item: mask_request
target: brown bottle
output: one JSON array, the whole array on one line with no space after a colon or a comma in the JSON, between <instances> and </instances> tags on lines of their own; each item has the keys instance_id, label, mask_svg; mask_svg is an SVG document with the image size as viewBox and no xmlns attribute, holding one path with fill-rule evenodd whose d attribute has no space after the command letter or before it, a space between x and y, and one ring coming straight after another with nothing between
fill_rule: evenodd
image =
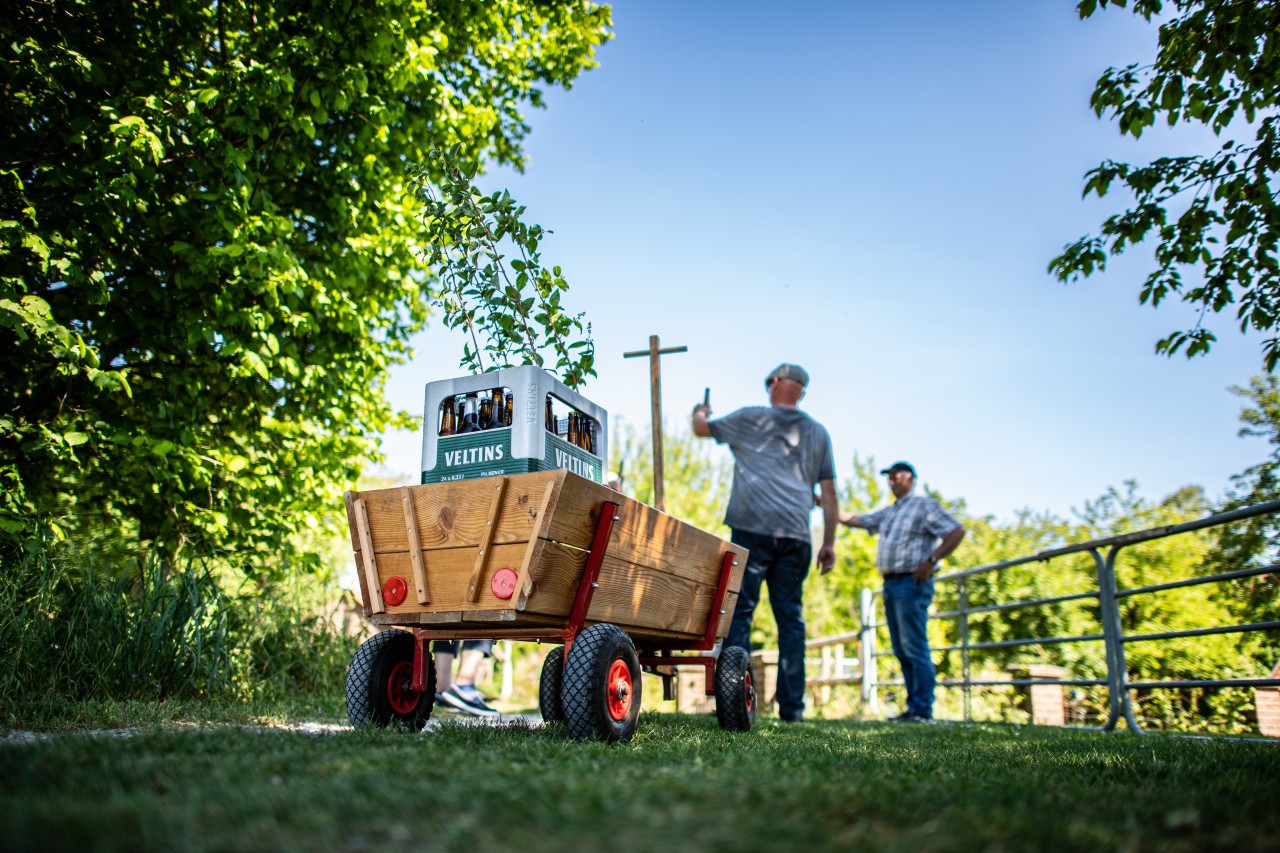
<instances>
[{"instance_id":1,"label":"brown bottle","mask_svg":"<svg viewBox=\"0 0 1280 853\"><path fill-rule=\"evenodd\" d=\"M482 430L487 430L491 428L493 424L493 402L490 397L480 398L479 405L479 428Z\"/></svg>"},{"instance_id":2,"label":"brown bottle","mask_svg":"<svg viewBox=\"0 0 1280 853\"><path fill-rule=\"evenodd\" d=\"M456 418L452 399L446 399L442 405L440 429L438 434L442 437L455 434L456 428Z\"/></svg>"},{"instance_id":3,"label":"brown bottle","mask_svg":"<svg viewBox=\"0 0 1280 853\"><path fill-rule=\"evenodd\" d=\"M513 425L513 393L507 392L505 396L504 405L504 414L502 420L504 425L509 427Z\"/></svg>"},{"instance_id":4,"label":"brown bottle","mask_svg":"<svg viewBox=\"0 0 1280 853\"><path fill-rule=\"evenodd\" d=\"M552 402L550 395L546 397L544 424L546 429L554 434L557 430L553 411Z\"/></svg>"},{"instance_id":5,"label":"brown bottle","mask_svg":"<svg viewBox=\"0 0 1280 853\"><path fill-rule=\"evenodd\" d=\"M594 421L590 418L584 415L581 419L579 427L580 441L580 446L585 450L594 454Z\"/></svg>"},{"instance_id":6,"label":"brown bottle","mask_svg":"<svg viewBox=\"0 0 1280 853\"><path fill-rule=\"evenodd\" d=\"M567 433L566 438L569 443L577 446L579 443L579 425L578 416L575 412L568 415Z\"/></svg>"}]
</instances>

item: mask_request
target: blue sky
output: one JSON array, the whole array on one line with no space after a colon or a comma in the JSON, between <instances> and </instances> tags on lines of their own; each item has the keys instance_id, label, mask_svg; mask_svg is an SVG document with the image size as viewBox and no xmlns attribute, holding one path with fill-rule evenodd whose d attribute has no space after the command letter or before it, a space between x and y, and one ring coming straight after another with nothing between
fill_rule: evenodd
<instances>
[{"instance_id":1,"label":"blue sky","mask_svg":"<svg viewBox=\"0 0 1280 853\"><path fill-rule=\"evenodd\" d=\"M648 363L621 353L646 348L650 333L690 351L662 360L666 431L687 431L687 413L709 385L716 413L766 401L761 380L780 361L801 363L813 377L803 407L830 429L840 478L852 473L854 453L882 462L909 459L930 487L967 501L971 512L1007 518L1022 507L1064 515L1129 478L1152 500L1193 482L1220 498L1234 474L1266 457L1264 442L1236 437L1242 400L1227 391L1261 370L1259 339L1242 337L1227 316L1207 320L1221 340L1207 359L1165 359L1152 351L1160 335L1196 322L1191 309L1170 303L1156 311L1137 304L1138 286L1152 264L1150 247L1133 250L1091 281L1064 287L1046 273L1047 262L1068 242L1092 230L1127 197L1081 200L1082 175L1105 157L1132 162L1210 149L1204 132L1156 130L1135 143L1089 110L1088 95L1103 69L1153 57L1157 30L1126 10L1110 9L1083 23L1065 0L777 4L648 0L614 5L614 37L570 92L549 92L547 110L532 112L526 174L494 169L479 181L485 189L507 188L527 209L527 220L553 230L542 256L563 268L570 287L565 302L593 323L599 375L582 391L620 421L643 430L649 420ZM394 372L387 391L398 406L420 412L424 382L459 375L460 340L435 325L420 338L416 360ZM418 434L386 435L387 468L412 476L419 460Z\"/></svg>"}]
</instances>

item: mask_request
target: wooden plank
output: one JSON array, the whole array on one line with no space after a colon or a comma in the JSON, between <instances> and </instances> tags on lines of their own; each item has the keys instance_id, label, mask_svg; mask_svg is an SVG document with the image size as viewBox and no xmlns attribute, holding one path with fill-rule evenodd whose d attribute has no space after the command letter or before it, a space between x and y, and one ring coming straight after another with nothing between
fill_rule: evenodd
<instances>
[{"instance_id":1,"label":"wooden plank","mask_svg":"<svg viewBox=\"0 0 1280 853\"><path fill-rule=\"evenodd\" d=\"M474 603L477 599L479 594L479 585L491 548L496 530L496 524L498 517L507 483L507 477L502 476L489 479L494 487L494 491L486 525L479 543L467 590L467 600ZM491 482L496 479L496 483Z\"/></svg>"},{"instance_id":2,"label":"wooden plank","mask_svg":"<svg viewBox=\"0 0 1280 853\"><path fill-rule=\"evenodd\" d=\"M366 507L364 500L356 500L354 505L357 533L360 543L360 550L364 561L363 565L367 586L366 608L372 613L381 613L387 609L381 595L381 586L369 529Z\"/></svg>"},{"instance_id":3,"label":"wooden plank","mask_svg":"<svg viewBox=\"0 0 1280 853\"><path fill-rule=\"evenodd\" d=\"M429 630L441 634L443 639L495 639L502 638L532 640L549 640L550 638L532 635L563 629L563 620L543 620L540 624L531 620L524 614L517 614L513 611L493 611L494 619L489 621L472 621L463 623L455 619L430 620L450 614L409 614L405 617L391 614L380 614L371 618L371 622L380 626L390 626L395 625Z\"/></svg>"},{"instance_id":4,"label":"wooden plank","mask_svg":"<svg viewBox=\"0 0 1280 853\"><path fill-rule=\"evenodd\" d=\"M525 543L492 545L490 558L479 586L479 594L475 603L467 600L475 554L472 548L438 550L429 552L427 556L431 566L431 603L423 606L409 600L398 606L386 608L394 613L516 609L513 599L500 599L493 595L489 585L492 574L502 568L516 569L526 550ZM540 544L534 568L534 598L541 589L539 572L550 571L560 575L577 577L585 561L586 554L578 550L552 546L543 540L537 540ZM408 552L378 554L377 565L380 584L393 575L408 577L412 568ZM540 613L567 618L572 604L572 593L564 592L557 601L555 593L543 595L540 600Z\"/></svg>"},{"instance_id":5,"label":"wooden plank","mask_svg":"<svg viewBox=\"0 0 1280 853\"><path fill-rule=\"evenodd\" d=\"M532 589L531 571L536 554L540 552L540 544L549 525L552 503L552 494L558 484L558 480L549 480L547 484L535 518L535 530L531 533L524 556L519 568L515 585L517 609L523 610Z\"/></svg>"},{"instance_id":6,"label":"wooden plank","mask_svg":"<svg viewBox=\"0 0 1280 853\"><path fill-rule=\"evenodd\" d=\"M714 584L718 581L722 555L727 551L746 553L731 543L647 505L574 475L568 475L556 502L555 519L546 537L559 541L572 542L589 541L594 519L582 511L582 507L594 507L602 500L616 500L620 505L620 519L610 543L609 554L619 560L649 567L656 571L683 577L697 583ZM746 560L740 559L731 577L729 589L736 592L740 587Z\"/></svg>"},{"instance_id":7,"label":"wooden plank","mask_svg":"<svg viewBox=\"0 0 1280 853\"><path fill-rule=\"evenodd\" d=\"M589 622L611 622L629 633L694 640L703 637L715 592L714 587L618 561L606 555L587 616ZM543 602L561 602L572 599L581 573L581 565L549 559L558 550L548 547L544 552L542 574L538 581L536 594L531 597L525 609L529 613L543 612ZM732 593L725 602L726 615L720 616L716 635L726 637L737 595Z\"/></svg>"},{"instance_id":8,"label":"wooden plank","mask_svg":"<svg viewBox=\"0 0 1280 853\"><path fill-rule=\"evenodd\" d=\"M355 501L359 496L357 492L348 489L344 494L344 501L347 514L350 540L353 552L357 552L361 550L355 519L355 512L354 505Z\"/></svg>"},{"instance_id":9,"label":"wooden plank","mask_svg":"<svg viewBox=\"0 0 1280 853\"><path fill-rule=\"evenodd\" d=\"M364 616L368 617L372 615L369 604L368 587L366 575L363 569L364 564L362 551L357 550L353 554L354 559L357 570L355 573L358 581L358 596ZM353 530L356 525L352 524Z\"/></svg>"},{"instance_id":10,"label":"wooden plank","mask_svg":"<svg viewBox=\"0 0 1280 853\"><path fill-rule=\"evenodd\" d=\"M402 508L405 521L406 535L415 583L416 599L419 604L428 604L430 600L425 567L422 555L422 549L417 527L416 514L412 489L406 487L401 489Z\"/></svg>"},{"instance_id":11,"label":"wooden plank","mask_svg":"<svg viewBox=\"0 0 1280 853\"><path fill-rule=\"evenodd\" d=\"M482 538L488 525L493 485L491 477L447 483L431 484L410 487L414 497L416 520L422 548L429 551L439 548L472 547ZM562 479L566 472L557 470L510 476L495 528L494 543L526 542L537 518L538 503L548 481ZM372 538L377 553L407 550L399 489L368 490L357 495L367 503Z\"/></svg>"}]
</instances>

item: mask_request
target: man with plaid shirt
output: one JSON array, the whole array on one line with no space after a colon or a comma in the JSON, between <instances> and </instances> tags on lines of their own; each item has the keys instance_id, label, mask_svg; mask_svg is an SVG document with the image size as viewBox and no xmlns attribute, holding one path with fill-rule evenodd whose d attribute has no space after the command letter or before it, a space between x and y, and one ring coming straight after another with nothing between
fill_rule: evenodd
<instances>
[{"instance_id":1,"label":"man with plaid shirt","mask_svg":"<svg viewBox=\"0 0 1280 853\"><path fill-rule=\"evenodd\" d=\"M884 578L883 599L893 651L901 666L908 696L907 710L891 720L899 722L926 722L931 720L936 673L927 639L928 610L934 594L933 578L939 562L953 552L965 535L965 529L930 496L913 494L916 474L914 467L905 462L897 462L880 473L888 476L890 487L896 499L893 505L864 516L841 512L840 523L881 535L877 556L877 566Z\"/></svg>"}]
</instances>

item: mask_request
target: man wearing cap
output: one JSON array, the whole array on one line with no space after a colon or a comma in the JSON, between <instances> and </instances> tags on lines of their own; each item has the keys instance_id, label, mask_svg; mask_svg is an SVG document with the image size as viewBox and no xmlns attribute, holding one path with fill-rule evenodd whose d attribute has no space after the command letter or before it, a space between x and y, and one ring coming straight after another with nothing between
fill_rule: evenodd
<instances>
[{"instance_id":1,"label":"man wearing cap","mask_svg":"<svg viewBox=\"0 0 1280 853\"><path fill-rule=\"evenodd\" d=\"M906 711L892 719L899 722L923 722L931 720L935 682L935 671L927 636L928 610L934 594L933 576L940 561L952 553L965 535L966 530L931 497L913 493L917 473L911 464L899 461L880 472L888 477L891 490L896 499L893 505L864 516L841 512L840 523L881 535L877 555L877 566L884 578L883 599L893 652L900 663L908 696Z\"/></svg>"},{"instance_id":2,"label":"man wearing cap","mask_svg":"<svg viewBox=\"0 0 1280 853\"><path fill-rule=\"evenodd\" d=\"M834 568L834 538L838 520L831 441L825 428L797 408L810 376L796 364L781 364L764 381L771 405L745 407L717 420L707 420L711 409L703 403L693 407L693 433L729 445L735 460L734 480L724 522L732 529L731 541L750 551L730 629L724 645L741 647L749 652L751 626L762 583L767 584L778 629L779 663L777 698L780 718L789 723L803 720L805 691L805 630L801 596L813 553L810 514L814 504L814 486L819 484L824 521L823 540L816 560L822 575Z\"/></svg>"}]
</instances>

